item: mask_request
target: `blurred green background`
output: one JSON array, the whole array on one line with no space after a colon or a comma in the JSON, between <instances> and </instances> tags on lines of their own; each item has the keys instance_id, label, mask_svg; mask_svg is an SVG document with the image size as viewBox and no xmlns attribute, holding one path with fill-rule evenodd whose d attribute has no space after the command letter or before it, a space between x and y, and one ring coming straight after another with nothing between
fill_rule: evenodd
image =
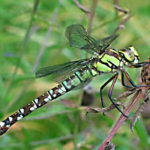
<instances>
[{"instance_id":1,"label":"blurred green background","mask_svg":"<svg viewBox=\"0 0 150 150\"><path fill-rule=\"evenodd\" d=\"M150 55L150 0L144 0L143 1L137 0L116 1L104 0L99 1L93 0L79 0L78 2L94 14L92 19L87 13L83 12L75 2L70 0L42 0L37 1L29 0L23 1L5 0L1 0L0 9L0 71L0 120L4 119L37 97L56 85L49 77L37 79L33 76L36 70L42 67L64 63L70 61L82 59L87 57L86 52L73 48L69 48L69 43L64 34L66 27L71 24L82 24L87 29L91 29L91 36L98 39L111 35L127 15L119 12L114 8L115 3L119 2L119 6L131 12L131 18L125 24L125 26L118 31L119 37L111 46L117 49L123 48L129 45L134 45L140 55L141 61L145 61ZM84 150L93 149L98 149L103 141L107 136L115 121L121 115L116 109L104 116L101 113L97 114L92 113L86 116L86 110L78 109L77 106L80 106L83 92L83 89L73 91L63 96L57 101L53 102L38 110L24 119L12 126L4 136L0 137L0 149L5 150L27 150L25 149L34 150L65 150L80 149ZM150 139L147 131L145 127L145 120L140 119L137 123L133 134L130 129L130 122L126 121L117 133L112 142L116 144L116 149L127 150L137 149L138 150L150 148ZM101 107L99 89L102 84L110 78L110 75L104 75L94 79L90 84L94 90L95 99L92 107ZM126 69L129 73L136 84L139 84L140 69ZM113 97L116 97L125 90L122 86L120 81L118 80L115 87ZM109 88L108 85L104 92L105 102L108 107L111 104L107 96ZM123 100L124 103L128 103L132 98ZM59 101L63 99L64 101Z\"/></svg>"}]
</instances>

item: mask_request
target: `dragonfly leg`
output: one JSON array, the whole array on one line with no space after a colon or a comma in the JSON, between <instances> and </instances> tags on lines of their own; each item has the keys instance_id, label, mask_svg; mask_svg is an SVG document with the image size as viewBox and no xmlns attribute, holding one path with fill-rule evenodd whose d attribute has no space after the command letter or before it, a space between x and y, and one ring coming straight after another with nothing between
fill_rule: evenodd
<instances>
[{"instance_id":1,"label":"dragonfly leg","mask_svg":"<svg viewBox=\"0 0 150 150\"><path fill-rule=\"evenodd\" d=\"M121 71L121 75L125 76L124 75L124 73L129 82L133 87L138 87L138 86L134 84L134 83L127 72L124 70ZM122 83L123 85L123 82Z\"/></svg>"},{"instance_id":2,"label":"dragonfly leg","mask_svg":"<svg viewBox=\"0 0 150 150\"><path fill-rule=\"evenodd\" d=\"M113 76L101 86L100 91L100 95L102 106L103 109L105 106L104 100L103 97L103 90L108 83L109 83L115 78L116 74Z\"/></svg>"},{"instance_id":3,"label":"dragonfly leg","mask_svg":"<svg viewBox=\"0 0 150 150\"><path fill-rule=\"evenodd\" d=\"M113 104L121 113L123 115L127 118L128 118L128 116L122 112L122 111L114 101L112 97L112 93L116 82L118 78L119 73L118 75L118 73L116 74L112 77L113 82L109 92L109 95L108 95L110 99Z\"/></svg>"},{"instance_id":4,"label":"dragonfly leg","mask_svg":"<svg viewBox=\"0 0 150 150\"><path fill-rule=\"evenodd\" d=\"M121 81L123 86L127 88L131 88L131 86L127 85L126 85L125 81L124 77L125 79L124 74L125 73L121 72Z\"/></svg>"},{"instance_id":5,"label":"dragonfly leg","mask_svg":"<svg viewBox=\"0 0 150 150\"><path fill-rule=\"evenodd\" d=\"M150 85L138 85L138 86L134 84L134 83L127 72L124 70L121 71L123 75L124 72L126 76L131 85L136 88L146 87L150 87ZM123 83L122 82L122 84L123 84Z\"/></svg>"},{"instance_id":6,"label":"dragonfly leg","mask_svg":"<svg viewBox=\"0 0 150 150\"><path fill-rule=\"evenodd\" d=\"M133 84L136 85L132 82L132 84L131 83L129 83L133 86L131 86L127 85L125 82L124 72L122 70L121 73L121 81L123 86L127 88L131 88L136 87L132 85ZM133 81L131 79L129 75L127 76L126 76L129 82L131 81L129 80Z\"/></svg>"},{"instance_id":7,"label":"dragonfly leg","mask_svg":"<svg viewBox=\"0 0 150 150\"><path fill-rule=\"evenodd\" d=\"M133 64L130 66L128 67L135 68L139 68L144 66L150 64L150 62L139 62L141 63Z\"/></svg>"}]
</instances>

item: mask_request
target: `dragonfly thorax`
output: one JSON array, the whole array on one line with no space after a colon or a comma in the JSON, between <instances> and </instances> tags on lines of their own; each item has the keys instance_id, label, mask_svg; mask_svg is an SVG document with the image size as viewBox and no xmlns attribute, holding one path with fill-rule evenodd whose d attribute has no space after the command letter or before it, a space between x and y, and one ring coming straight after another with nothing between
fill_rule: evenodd
<instances>
[{"instance_id":1,"label":"dragonfly thorax","mask_svg":"<svg viewBox=\"0 0 150 150\"><path fill-rule=\"evenodd\" d=\"M139 61L140 59L138 54L136 50L133 46L129 46L128 48L119 50L119 54L121 55L123 63L124 63L124 65L128 66L130 64L135 64L139 63Z\"/></svg>"},{"instance_id":2,"label":"dragonfly thorax","mask_svg":"<svg viewBox=\"0 0 150 150\"><path fill-rule=\"evenodd\" d=\"M102 54L95 58L93 59L95 60L94 67L98 69L97 70L101 73L106 73L115 72L123 65L121 56L120 55L115 49L110 48L108 49Z\"/></svg>"}]
</instances>

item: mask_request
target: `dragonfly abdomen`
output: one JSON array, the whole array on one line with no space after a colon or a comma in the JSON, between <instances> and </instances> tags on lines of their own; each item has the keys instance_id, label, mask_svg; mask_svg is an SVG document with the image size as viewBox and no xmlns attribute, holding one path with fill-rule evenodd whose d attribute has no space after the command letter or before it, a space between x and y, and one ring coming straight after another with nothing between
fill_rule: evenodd
<instances>
[{"instance_id":1,"label":"dragonfly abdomen","mask_svg":"<svg viewBox=\"0 0 150 150\"><path fill-rule=\"evenodd\" d=\"M91 71L88 67L86 67L77 71L67 79L63 81L63 82L59 84L55 87L48 91L42 95L38 97L28 104L20 109L16 112L0 123L0 135L4 134L13 124L25 117L37 109L41 107L51 101L70 91L76 87L77 87L83 83L86 83L93 75Z\"/></svg>"}]
</instances>

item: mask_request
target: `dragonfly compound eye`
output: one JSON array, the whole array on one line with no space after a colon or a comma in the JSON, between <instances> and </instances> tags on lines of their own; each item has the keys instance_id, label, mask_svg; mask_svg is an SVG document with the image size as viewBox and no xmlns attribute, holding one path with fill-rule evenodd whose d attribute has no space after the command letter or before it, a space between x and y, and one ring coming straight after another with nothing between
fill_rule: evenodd
<instances>
[{"instance_id":1,"label":"dragonfly compound eye","mask_svg":"<svg viewBox=\"0 0 150 150\"><path fill-rule=\"evenodd\" d=\"M135 58L134 53L133 52L129 50L123 49L124 50L120 50L119 53L121 54L122 58L126 60L128 62L133 62Z\"/></svg>"},{"instance_id":2,"label":"dragonfly compound eye","mask_svg":"<svg viewBox=\"0 0 150 150\"><path fill-rule=\"evenodd\" d=\"M135 63L135 64L139 62L139 58L140 59L138 54L136 50L133 46L129 46L128 48L120 50L119 52L123 58L124 59L130 63Z\"/></svg>"},{"instance_id":3,"label":"dragonfly compound eye","mask_svg":"<svg viewBox=\"0 0 150 150\"><path fill-rule=\"evenodd\" d=\"M134 53L134 59L133 63L137 63L141 60L140 59L139 55L136 49L134 48L136 47L130 46L129 45L128 49L133 52L131 53Z\"/></svg>"}]
</instances>

